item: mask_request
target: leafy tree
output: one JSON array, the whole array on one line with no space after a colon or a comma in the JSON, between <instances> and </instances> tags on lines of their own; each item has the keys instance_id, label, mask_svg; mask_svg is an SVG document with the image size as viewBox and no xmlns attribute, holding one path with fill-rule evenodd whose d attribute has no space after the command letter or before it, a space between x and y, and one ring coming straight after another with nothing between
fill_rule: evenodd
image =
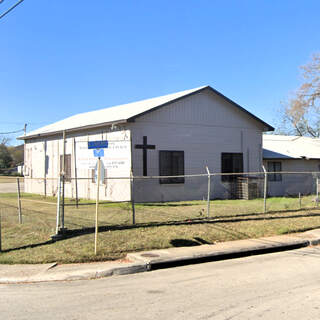
<instances>
[{"instance_id":1,"label":"leafy tree","mask_svg":"<svg viewBox=\"0 0 320 320\"><path fill-rule=\"evenodd\" d=\"M318 53L313 55L311 61L307 64L301 67L304 80L303 84L297 89L293 96L284 107L282 121L278 131L290 134L303 136L320 137L320 53Z\"/></svg>"},{"instance_id":2,"label":"leafy tree","mask_svg":"<svg viewBox=\"0 0 320 320\"><path fill-rule=\"evenodd\" d=\"M12 158L12 165L15 166L23 164L24 160L24 145L19 145L21 146L13 146L7 147L8 150Z\"/></svg>"},{"instance_id":3,"label":"leafy tree","mask_svg":"<svg viewBox=\"0 0 320 320\"><path fill-rule=\"evenodd\" d=\"M4 143L1 143L0 146L0 167L1 169L8 168L11 166L13 160L7 147Z\"/></svg>"}]
</instances>

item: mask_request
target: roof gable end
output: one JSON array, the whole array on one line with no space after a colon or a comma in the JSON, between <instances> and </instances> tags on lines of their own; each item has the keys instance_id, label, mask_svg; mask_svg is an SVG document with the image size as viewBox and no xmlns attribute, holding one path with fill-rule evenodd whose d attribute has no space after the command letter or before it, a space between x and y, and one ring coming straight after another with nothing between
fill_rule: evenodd
<instances>
[{"instance_id":1,"label":"roof gable end","mask_svg":"<svg viewBox=\"0 0 320 320\"><path fill-rule=\"evenodd\" d=\"M41 136L46 136L61 133L64 131L75 131L83 129L94 128L121 122L133 122L137 118L147 113L152 112L160 108L201 92L205 90L209 90L229 102L230 104L244 112L249 116L261 123L265 127L265 131L271 131L275 129L239 105L216 90L209 86L204 86L202 87L196 88L158 97L107 108L75 115L49 125L33 131L24 136L18 138L21 139L28 139Z\"/></svg>"}]
</instances>

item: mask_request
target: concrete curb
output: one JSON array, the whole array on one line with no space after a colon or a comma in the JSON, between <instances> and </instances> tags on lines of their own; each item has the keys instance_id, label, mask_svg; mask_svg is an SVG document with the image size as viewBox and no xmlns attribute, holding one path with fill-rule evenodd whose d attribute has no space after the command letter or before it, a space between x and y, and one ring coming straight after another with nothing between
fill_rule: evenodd
<instances>
[{"instance_id":1,"label":"concrete curb","mask_svg":"<svg viewBox=\"0 0 320 320\"><path fill-rule=\"evenodd\" d=\"M121 261L63 265L52 264L36 265L0 265L0 284L28 283L37 282L82 280L95 279L117 275L123 275L149 271L156 269L180 265L242 257L250 255L268 253L316 245L320 245L320 229L317 229L299 234L259 238L224 242L211 245L204 245L189 247L182 247L148 251L128 254L125 262Z\"/></svg>"},{"instance_id":2,"label":"concrete curb","mask_svg":"<svg viewBox=\"0 0 320 320\"><path fill-rule=\"evenodd\" d=\"M193 247L170 248L170 249L148 251L144 252L132 253L127 255L128 259L135 261L140 261L146 263L151 271L162 267L168 267L171 265L178 265L208 261L221 260L257 254L280 251L309 246L312 242L308 239L305 239L298 237L280 236L282 237L271 237L256 239L241 240L219 243L215 245L205 245Z\"/></svg>"},{"instance_id":3,"label":"concrete curb","mask_svg":"<svg viewBox=\"0 0 320 320\"><path fill-rule=\"evenodd\" d=\"M0 268L0 284L29 283L55 281L67 281L80 280L97 279L117 275L123 275L148 271L148 266L144 263L118 263L107 262L103 263L98 263L67 265L59 265L55 268L48 268L44 270L48 265L19 265L20 269L15 266L7 266L6 275L1 275L2 268Z\"/></svg>"}]
</instances>

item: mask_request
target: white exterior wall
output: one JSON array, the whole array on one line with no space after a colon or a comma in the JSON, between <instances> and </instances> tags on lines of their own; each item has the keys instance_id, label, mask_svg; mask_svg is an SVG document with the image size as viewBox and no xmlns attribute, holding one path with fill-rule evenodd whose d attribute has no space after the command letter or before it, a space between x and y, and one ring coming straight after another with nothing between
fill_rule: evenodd
<instances>
[{"instance_id":1,"label":"white exterior wall","mask_svg":"<svg viewBox=\"0 0 320 320\"><path fill-rule=\"evenodd\" d=\"M185 169L185 174L193 174L206 173L205 166L209 167L210 172L221 172L221 152L243 153L244 171L256 172L261 171L262 159L262 124L235 107L222 98L210 92L206 91L188 97L140 117L128 127L132 130L133 145L133 172L135 176L142 176L143 172L142 150L134 148L135 144L142 144L143 136L147 136L148 143L156 146L156 150L148 150L148 175L159 176L159 150L167 150L184 151ZM158 179L135 181L134 188L135 201L167 201L201 199L207 196L207 177L186 179L184 184L160 184ZM229 182L222 183L220 177L215 177L211 189L211 198L225 198L229 196Z\"/></svg>"},{"instance_id":2,"label":"white exterior wall","mask_svg":"<svg viewBox=\"0 0 320 320\"><path fill-rule=\"evenodd\" d=\"M56 196L58 188L57 180L60 170L60 157L63 153L63 141L61 136L44 139L33 139L30 141L26 141L25 148L25 192L46 195L51 195ZM78 189L78 198L96 199L96 184L92 182L92 169L88 169L78 168L77 163L76 145L86 143L89 141L102 140L108 140L115 132L107 132L108 128L102 129L83 133L71 134L66 137L65 154L71 154L71 176L78 178L77 183L75 179L65 183L65 197L76 198L76 186ZM126 201L131 199L130 180L120 180L110 179L100 186L100 193L99 195L101 200L120 201ZM123 172L108 170L108 177L121 176L128 176L130 172L130 167L127 172Z\"/></svg>"},{"instance_id":3,"label":"white exterior wall","mask_svg":"<svg viewBox=\"0 0 320 320\"><path fill-rule=\"evenodd\" d=\"M256 120L227 101L209 90L201 92L184 98L139 117L133 122L127 124L120 129L130 129L132 140L132 163L134 176L143 176L143 169L142 150L133 148L137 144L142 144L144 135L148 137L148 144L156 145L156 150L147 150L148 160L148 175L159 176L159 150L184 151L185 169L185 174L193 174L206 173L205 166L209 167L210 172L221 172L221 152L238 153L243 153L244 172L261 172L262 156L262 132L265 128L262 123ZM59 172L59 157L62 153L62 136L49 138L27 140L25 157L26 171L25 188L26 192L54 195L57 193L57 182L49 178L57 179ZM202 199L207 196L207 177L199 178L186 178L184 184L160 184L158 179L146 180L135 179L134 186L134 200L138 202L149 201L172 201ZM66 154L72 154L72 176L75 176L74 156L74 142L86 140L94 141L108 139L107 131L111 128L93 130L67 136L66 149ZM101 188L100 198L108 200L130 200L130 180L114 181L108 180L108 185ZM230 194L230 185L227 181L222 183L220 177L216 177L212 179L211 192L211 198L227 198ZM95 184L89 180L78 180L78 197L95 199ZM71 183L66 182L66 196L76 198L76 188L74 179ZM77 169L77 177L91 178L91 170ZM39 180L28 180L28 177L39 178ZM44 177L48 178L46 183L42 182ZM47 155L47 165L44 164Z\"/></svg>"},{"instance_id":4,"label":"white exterior wall","mask_svg":"<svg viewBox=\"0 0 320 320\"><path fill-rule=\"evenodd\" d=\"M263 160L266 170L268 167L268 162L281 162L281 168L283 172L310 172L310 174L282 174L282 181L268 181L268 196L297 196L300 191L301 195L315 194L316 190L316 179L319 175L315 172L319 172L320 160L291 159L287 159L279 160L275 159L273 160Z\"/></svg>"}]
</instances>

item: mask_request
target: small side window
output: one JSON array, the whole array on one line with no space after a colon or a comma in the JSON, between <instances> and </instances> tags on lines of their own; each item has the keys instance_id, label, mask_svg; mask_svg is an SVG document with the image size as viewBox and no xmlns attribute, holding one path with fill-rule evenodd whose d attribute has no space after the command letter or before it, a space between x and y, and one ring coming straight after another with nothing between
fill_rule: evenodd
<instances>
[{"instance_id":1,"label":"small side window","mask_svg":"<svg viewBox=\"0 0 320 320\"><path fill-rule=\"evenodd\" d=\"M65 154L64 169L65 175L64 175L66 183L67 182L71 182L71 154ZM62 171L63 165L63 155L60 155L60 171Z\"/></svg>"},{"instance_id":2,"label":"small side window","mask_svg":"<svg viewBox=\"0 0 320 320\"><path fill-rule=\"evenodd\" d=\"M282 171L282 166L281 162L277 161L271 161L273 162L268 162L268 172L272 172L273 173L268 173L268 181L282 181L282 175L281 173L277 173Z\"/></svg>"}]
</instances>

